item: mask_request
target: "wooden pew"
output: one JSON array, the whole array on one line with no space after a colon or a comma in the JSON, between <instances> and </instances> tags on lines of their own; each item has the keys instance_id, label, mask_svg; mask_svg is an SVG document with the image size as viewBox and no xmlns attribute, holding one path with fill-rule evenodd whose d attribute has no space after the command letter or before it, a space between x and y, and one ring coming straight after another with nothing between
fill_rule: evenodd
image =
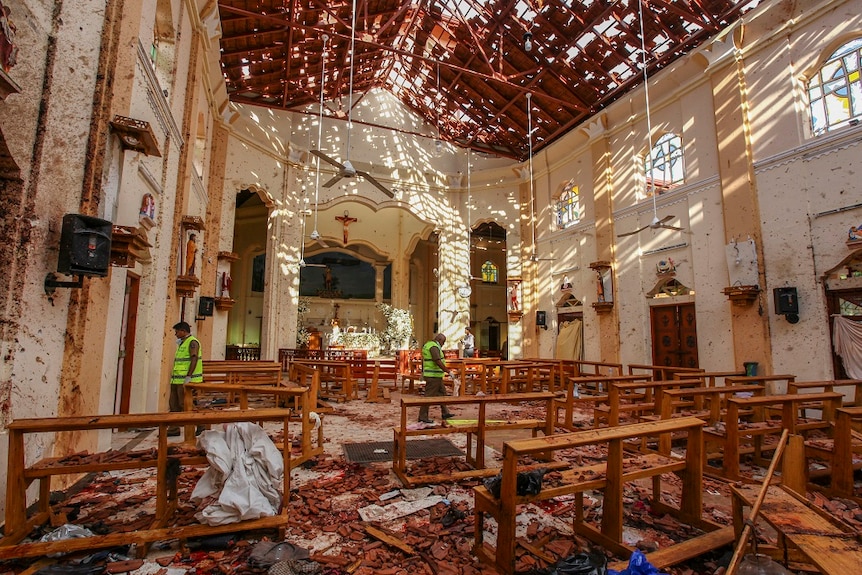
<instances>
[{"instance_id":1,"label":"wooden pew","mask_svg":"<svg viewBox=\"0 0 862 575\"><path fill-rule=\"evenodd\" d=\"M282 506L281 513L275 516L218 526L199 525L171 526L170 521L176 502L175 486L169 482L168 461L178 459L169 456L167 431L170 427L220 424L249 421L281 422L285 438L289 433L290 411L285 409L158 413L142 414L98 415L14 420L7 427L9 446L4 536L0 541L0 559L43 556L54 553L68 553L136 543L143 550L148 543L164 539L197 537L241 531L277 528L282 531L288 523L286 500ZM62 475L78 476L89 473L152 468L157 481L155 515L149 528L131 532L47 542L20 543L35 527L57 518L52 516L50 498L52 477ZM97 463L51 458L33 462L26 462L25 438L46 433L91 432L122 427L157 428L158 442L155 457L107 458ZM31 482L39 480L38 498L33 516L28 516L27 489ZM284 465L283 493L288 497L290 492L290 449L283 449ZM207 458L203 455L179 459L180 465L208 465Z\"/></svg>"},{"instance_id":2,"label":"wooden pew","mask_svg":"<svg viewBox=\"0 0 862 575\"><path fill-rule=\"evenodd\" d=\"M577 367L579 376L608 376L623 375L623 367L621 363L592 361L586 360L573 360Z\"/></svg>"},{"instance_id":3,"label":"wooden pew","mask_svg":"<svg viewBox=\"0 0 862 575\"><path fill-rule=\"evenodd\" d=\"M518 506L566 495L575 495L574 532L616 554L627 556L634 550L623 543L624 483L653 477L653 499L650 505L660 513L671 513L687 523L707 531L715 531L718 526L702 519L702 421L694 417L675 419L642 423L528 439L508 441L503 444L503 467L500 497L496 498L483 486L473 487L476 518L474 524L474 552L482 560L494 565L503 574L510 575L515 572L516 529ZM551 452L595 446L607 446L607 462L585 467L570 462L571 471L564 471L562 485L544 486L537 495L516 495L516 484L521 459ZM685 459L656 454L627 454L623 445L629 441L671 433L686 433L688 441ZM681 508L673 508L661 502L661 474L674 473L682 478ZM585 522L583 492L603 490L603 503L601 525L598 530ZM495 518L498 527L496 548L484 543L484 522L486 515ZM705 543L699 546L701 553L708 549ZM667 557L666 561L675 562L675 558Z\"/></svg>"},{"instance_id":4,"label":"wooden pew","mask_svg":"<svg viewBox=\"0 0 862 575\"><path fill-rule=\"evenodd\" d=\"M707 372L698 372L696 377L703 379L706 387L717 387L721 385L728 385L725 380L731 377L741 377L745 376L745 371L725 371ZM673 372L672 377L674 379L686 379L690 378L690 374L686 372Z\"/></svg>"},{"instance_id":5,"label":"wooden pew","mask_svg":"<svg viewBox=\"0 0 862 575\"><path fill-rule=\"evenodd\" d=\"M534 437L540 431L546 435L551 435L554 430L551 403L555 395L549 392L535 392L537 393L497 394L478 396L409 397L402 397L401 403L400 426L393 428L394 436L393 470L405 486L409 487L442 481L452 481L465 478L494 476L499 470L485 468L485 443L488 432L503 430L530 429ZM440 477L436 475L414 476L407 475L406 446L409 437L432 435L447 435L453 433L465 433L467 437L467 447L466 460L474 469ZM408 430L410 423L416 421L416 411L423 406L435 406L441 404L452 406L475 406L479 409L476 422L468 425L450 425L445 423L437 427ZM486 415L487 406L491 404L521 403L522 402L545 402L545 420L534 419L500 422L488 422Z\"/></svg>"},{"instance_id":6,"label":"wooden pew","mask_svg":"<svg viewBox=\"0 0 862 575\"><path fill-rule=\"evenodd\" d=\"M713 441L720 444L723 455L720 475L730 480L740 480L740 456L746 453L752 453L757 464L765 464L763 440L764 436L780 434L783 429L788 429L791 434L801 434L814 429L829 430L843 398L842 393L825 393L768 395L746 398L732 397L727 399L727 410L723 427L714 426L705 430L707 445ZM799 416L807 409L816 409L822 411L822 418L810 419ZM748 442L742 443L748 438Z\"/></svg>"},{"instance_id":7,"label":"wooden pew","mask_svg":"<svg viewBox=\"0 0 862 575\"><path fill-rule=\"evenodd\" d=\"M673 379L675 374L679 374L686 379L699 377L699 374L706 371L700 368L689 368L678 366L650 365L651 364L628 364L628 373L631 375L651 375L652 379L657 381Z\"/></svg>"},{"instance_id":8,"label":"wooden pew","mask_svg":"<svg viewBox=\"0 0 862 575\"><path fill-rule=\"evenodd\" d=\"M764 396L765 388L761 385L740 385L738 386L721 386L669 389L663 390L658 414L652 417L659 419L670 419L676 417L695 416L705 421L709 426L713 426L724 420L727 409L727 399L731 397L746 396ZM658 451L663 454L669 454L671 447L671 436L661 436Z\"/></svg>"},{"instance_id":9,"label":"wooden pew","mask_svg":"<svg viewBox=\"0 0 862 575\"><path fill-rule=\"evenodd\" d=\"M607 390L611 382L643 382L650 381L649 376L638 375L634 376L618 375L613 376L599 375L588 376L570 377L566 382L562 395L558 394L554 401L555 419L559 426L572 431L577 431L573 421L575 404L588 403L596 404L607 401ZM563 418L559 418L559 412L562 408L564 413Z\"/></svg>"},{"instance_id":10,"label":"wooden pew","mask_svg":"<svg viewBox=\"0 0 862 575\"><path fill-rule=\"evenodd\" d=\"M833 392L838 388L847 389L843 406L847 407L862 406L862 380L856 379L845 379L841 380L805 381L803 382L791 381L787 383L787 393L791 394L795 393L816 391L823 392Z\"/></svg>"},{"instance_id":11,"label":"wooden pew","mask_svg":"<svg viewBox=\"0 0 862 575\"><path fill-rule=\"evenodd\" d=\"M703 381L699 379L671 379L669 380L656 380L635 382L625 381L609 382L607 402L598 402L594 408L594 427L600 427L603 421L609 426L620 425L622 416L627 415L635 419L641 418L645 415L654 415L659 413L664 391L672 389L703 387Z\"/></svg>"},{"instance_id":12,"label":"wooden pew","mask_svg":"<svg viewBox=\"0 0 862 575\"><path fill-rule=\"evenodd\" d=\"M837 408L834 430L830 448L828 440L806 441L805 448L806 452L827 462L830 477L829 490L830 494L843 497L855 497L854 482L854 471L859 468L861 464L854 464L852 455L862 453L862 436L856 431L862 422L862 407L857 406Z\"/></svg>"},{"instance_id":13,"label":"wooden pew","mask_svg":"<svg viewBox=\"0 0 862 575\"><path fill-rule=\"evenodd\" d=\"M354 380L350 363L346 360L301 360L295 359L291 364L291 374L297 373L298 369L302 367L316 370L319 374L318 385L318 398L321 399L342 402L358 398L357 386ZM289 378L293 381L293 377Z\"/></svg>"},{"instance_id":14,"label":"wooden pew","mask_svg":"<svg viewBox=\"0 0 862 575\"><path fill-rule=\"evenodd\" d=\"M204 381L209 383L242 384L277 385L281 382L282 376L281 363L273 361L203 360L203 375Z\"/></svg>"},{"instance_id":15,"label":"wooden pew","mask_svg":"<svg viewBox=\"0 0 862 575\"><path fill-rule=\"evenodd\" d=\"M725 385L733 385L760 384L766 386L766 395L776 395L789 393L788 388L789 384L795 381L795 376L787 374L780 374L768 376L747 376L729 377L725 378Z\"/></svg>"},{"instance_id":16,"label":"wooden pew","mask_svg":"<svg viewBox=\"0 0 862 575\"><path fill-rule=\"evenodd\" d=\"M780 561L788 558L813 565L817 571L825 575L845 575L856 572L862 564L862 545L858 533L826 512L808 503L805 498L782 485L770 485L760 507L759 516L778 533L779 548L775 550L774 558ZM760 486L748 485L731 486L733 501L733 523L737 534L741 534L744 526L745 507L751 507L758 498ZM767 551L760 547L757 552Z\"/></svg>"}]
</instances>

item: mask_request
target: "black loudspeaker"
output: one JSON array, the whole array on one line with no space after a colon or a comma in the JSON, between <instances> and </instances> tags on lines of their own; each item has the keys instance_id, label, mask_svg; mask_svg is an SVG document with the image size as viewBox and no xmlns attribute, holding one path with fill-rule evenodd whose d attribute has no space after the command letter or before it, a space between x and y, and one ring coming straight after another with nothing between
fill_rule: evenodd
<instances>
[{"instance_id":1,"label":"black loudspeaker","mask_svg":"<svg viewBox=\"0 0 862 575\"><path fill-rule=\"evenodd\" d=\"M58 272L70 275L97 276L106 276L109 271L112 233L112 223L98 218L76 214L67 214L63 218L59 249L58 266Z\"/></svg>"},{"instance_id":2,"label":"black loudspeaker","mask_svg":"<svg viewBox=\"0 0 862 575\"><path fill-rule=\"evenodd\" d=\"M536 327L546 327L547 323L546 311L536 311Z\"/></svg>"},{"instance_id":3,"label":"black loudspeaker","mask_svg":"<svg viewBox=\"0 0 862 575\"><path fill-rule=\"evenodd\" d=\"M198 317L209 317L213 316L214 308L214 297L205 297L203 296L199 298Z\"/></svg>"},{"instance_id":4,"label":"black loudspeaker","mask_svg":"<svg viewBox=\"0 0 862 575\"><path fill-rule=\"evenodd\" d=\"M782 315L799 314L799 309L797 291L796 287L783 287L781 288L774 288L774 303L776 313Z\"/></svg>"}]
</instances>

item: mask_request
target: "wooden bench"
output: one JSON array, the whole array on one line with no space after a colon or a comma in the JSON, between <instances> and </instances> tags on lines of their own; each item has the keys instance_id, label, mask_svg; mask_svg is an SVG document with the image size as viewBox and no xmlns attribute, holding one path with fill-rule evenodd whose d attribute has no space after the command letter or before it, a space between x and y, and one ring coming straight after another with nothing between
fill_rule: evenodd
<instances>
[{"instance_id":1,"label":"wooden bench","mask_svg":"<svg viewBox=\"0 0 862 575\"><path fill-rule=\"evenodd\" d=\"M649 376L637 375L633 376L619 375L612 376L602 375L594 375L590 376L569 377L562 395L557 397L554 402L555 418L559 426L573 431L577 430L573 421L575 404L590 403L596 404L607 401L607 391L611 382L645 382L651 380ZM563 410L564 414L562 418L559 417L559 410Z\"/></svg>"},{"instance_id":2,"label":"wooden bench","mask_svg":"<svg viewBox=\"0 0 862 575\"><path fill-rule=\"evenodd\" d=\"M478 396L412 397L401 397L401 407L400 426L394 428L393 470L405 486L409 487L442 481L451 481L473 477L485 477L495 475L499 469L485 469L485 443L488 432L503 430L530 429L534 438L540 430L546 435L551 435L554 430L551 405L554 395L549 392L534 392L536 393L498 394ZM467 435L466 450L466 460L474 469L446 475L442 477L435 475L411 476L407 474L406 453L408 438L429 435L446 435L455 433L463 433ZM466 425L451 425L444 423L437 427L408 430L411 421L416 421L416 417L409 418L410 411L426 406L436 406L441 404L452 406L476 406L478 410L477 420ZM509 404L523 402L545 402L545 420L537 419L499 422L487 420L487 406L491 404Z\"/></svg>"},{"instance_id":3,"label":"wooden bench","mask_svg":"<svg viewBox=\"0 0 862 575\"><path fill-rule=\"evenodd\" d=\"M746 396L762 396L765 390L762 385L740 385L736 386L703 387L672 389L665 389L660 400L660 405L657 415L651 416L656 419L670 419L675 417L694 416L703 420L710 426L717 424L723 420L727 410L727 399L731 397ZM659 453L669 454L671 447L671 436L663 436L660 440L658 448Z\"/></svg>"},{"instance_id":4,"label":"wooden bench","mask_svg":"<svg viewBox=\"0 0 862 575\"><path fill-rule=\"evenodd\" d=\"M178 459L169 456L167 431L170 427L194 425L214 425L250 421L278 422L282 424L284 436L288 437L291 412L285 409L267 409L263 410L161 413L83 416L13 420L7 427L9 445L4 536L0 541L0 559L43 556L54 553L68 553L136 543L144 552L147 543L164 539L196 537L250 530L277 528L281 530L287 525L287 501L283 502L281 512L275 516L218 526L200 525L171 526L170 521L176 502L176 486L169 481L168 461ZM58 518L53 516L50 502L52 477L147 468L153 468L156 479L156 509L150 528L130 532L46 542L20 543L35 527L49 522L56 523ZM154 456L128 458L106 458L97 463L59 458L48 458L33 462L26 462L25 439L39 434L52 433L87 432L123 427L157 428L158 441ZM32 482L39 480L38 497L33 515L28 517L27 502L27 489ZM283 449L284 465L283 493L288 497L290 492L290 449ZM201 456L179 458L179 465L208 465L207 457Z\"/></svg>"},{"instance_id":5,"label":"wooden bench","mask_svg":"<svg viewBox=\"0 0 862 575\"><path fill-rule=\"evenodd\" d=\"M300 368L312 369L318 372L318 399L334 401L339 403L358 398L358 392L353 376L350 362L346 360L301 360L297 359L291 363L290 380L294 381L294 376Z\"/></svg>"},{"instance_id":6,"label":"wooden bench","mask_svg":"<svg viewBox=\"0 0 862 575\"><path fill-rule=\"evenodd\" d=\"M650 506L658 513L671 513L686 523L707 531L715 531L718 526L702 519L702 420L689 417L588 430L539 438L508 441L503 444L503 467L500 497L496 498L483 486L473 487L476 519L474 525L475 537L474 552L481 559L496 566L500 572L509 575L515 572L516 521L519 506L567 495L575 495L574 532L616 554L627 556L634 550L623 543L623 516L624 484L639 479L653 477L653 499ZM546 486L536 495L516 495L517 475L523 458L550 452L596 446L607 446L607 462L585 467L572 463L572 470L564 471L562 485ZM667 457L657 454L627 454L623 446L628 442L659 435L684 432L689 440L685 458ZM682 478L681 508L673 508L661 501L661 474L674 473ZM585 522L583 493L592 490L603 490L602 520L599 530ZM484 522L486 515L494 518L498 526L496 548L484 543ZM707 550L705 544L700 546L702 552Z\"/></svg>"},{"instance_id":7,"label":"wooden bench","mask_svg":"<svg viewBox=\"0 0 862 575\"><path fill-rule=\"evenodd\" d=\"M631 375L649 375L654 380L672 380L676 374L680 374L683 378L687 379L699 377L699 374L706 371L700 368L690 368L678 366L652 365L648 364L628 364L628 373Z\"/></svg>"},{"instance_id":8,"label":"wooden bench","mask_svg":"<svg viewBox=\"0 0 862 575\"><path fill-rule=\"evenodd\" d=\"M271 361L203 360L203 374L204 382L210 383L278 385L282 378L282 371L280 362Z\"/></svg>"},{"instance_id":9,"label":"wooden bench","mask_svg":"<svg viewBox=\"0 0 862 575\"><path fill-rule=\"evenodd\" d=\"M844 407L862 406L862 380L856 379L844 379L842 380L806 381L802 382L792 381L787 383L787 393L790 394L804 392L818 391L823 392L832 392L837 390L835 388L850 390L845 395Z\"/></svg>"},{"instance_id":10,"label":"wooden bench","mask_svg":"<svg viewBox=\"0 0 862 575\"><path fill-rule=\"evenodd\" d=\"M245 410L249 409L249 396L271 396L274 400L274 407L281 407L288 399L292 399L298 411L298 420L301 424L300 439L301 454L291 457L292 469L307 461L322 454L324 438L322 421L316 423L310 415L316 404L316 389L307 387L266 386L260 385L216 384L203 383L198 384L190 383L185 386L187 391L184 395L184 411L202 411L200 403L196 401L196 396L201 393L230 395L237 396L240 409ZM187 442L191 442L194 435L194 429L187 429L184 435ZM285 436L285 444L289 449L290 438ZM294 410L292 420L297 421L297 414ZM316 442L311 440L316 434Z\"/></svg>"},{"instance_id":11,"label":"wooden bench","mask_svg":"<svg viewBox=\"0 0 862 575\"><path fill-rule=\"evenodd\" d=\"M795 382L795 376L787 374L778 374L780 375L762 376L747 376L729 377L725 378L725 385L738 385L755 384L764 385L766 389L766 395L776 395L789 393L788 387L790 383Z\"/></svg>"},{"instance_id":12,"label":"wooden bench","mask_svg":"<svg viewBox=\"0 0 862 575\"><path fill-rule=\"evenodd\" d=\"M574 360L579 376L599 376L604 375L608 376L623 375L623 365L620 363L583 360Z\"/></svg>"},{"instance_id":13,"label":"wooden bench","mask_svg":"<svg viewBox=\"0 0 862 575\"><path fill-rule=\"evenodd\" d=\"M664 391L672 389L689 388L701 388L704 382L700 379L671 379L669 380L656 380L635 382L627 381L609 382L607 401L598 403L594 408L594 427L600 427L603 422L610 426L620 425L623 414L636 419L648 415L653 415L659 413Z\"/></svg>"},{"instance_id":14,"label":"wooden bench","mask_svg":"<svg viewBox=\"0 0 862 575\"><path fill-rule=\"evenodd\" d=\"M725 379L733 377L745 377L745 371L721 371L709 372L703 371L701 372L697 372L696 377L704 380L705 387L718 387L721 385L728 385ZM673 372L672 377L674 379L687 379L691 377L691 374L686 372Z\"/></svg>"},{"instance_id":15,"label":"wooden bench","mask_svg":"<svg viewBox=\"0 0 862 575\"><path fill-rule=\"evenodd\" d=\"M855 497L854 478L854 471L862 467L861 463L854 463L853 458L854 454L862 453L862 435L857 430L862 420L862 407L855 406L851 407L842 407L836 410L835 423L833 430L833 437L829 439L810 440L805 442L805 451L807 455L825 461L827 469L823 472L828 474L830 479L828 493L833 496L846 497Z\"/></svg>"},{"instance_id":16,"label":"wooden bench","mask_svg":"<svg viewBox=\"0 0 862 575\"><path fill-rule=\"evenodd\" d=\"M815 429L829 430L837 409L841 407L843 394L833 393L767 395L747 398L732 397L727 399L727 409L723 426L713 426L705 430L707 444L714 441L718 443L723 454L720 475L730 480L740 480L740 456L746 453L752 453L757 464L764 465L766 461L763 456L764 447L763 436L780 434L783 429L788 429L791 434L799 434ZM816 409L822 411L822 417L818 418L799 417L803 410Z\"/></svg>"},{"instance_id":17,"label":"wooden bench","mask_svg":"<svg viewBox=\"0 0 862 575\"><path fill-rule=\"evenodd\" d=\"M797 561L802 560L812 565L823 575L844 575L857 572L862 562L862 543L859 539L859 534L827 513L809 504L805 498L781 485L770 485L760 507L759 516L777 531L779 546L775 559L782 560L786 557ZM733 502L733 522L737 535L743 531L744 509L753 505L758 496L760 487L752 485L731 486ZM759 552L768 551L760 546Z\"/></svg>"}]
</instances>

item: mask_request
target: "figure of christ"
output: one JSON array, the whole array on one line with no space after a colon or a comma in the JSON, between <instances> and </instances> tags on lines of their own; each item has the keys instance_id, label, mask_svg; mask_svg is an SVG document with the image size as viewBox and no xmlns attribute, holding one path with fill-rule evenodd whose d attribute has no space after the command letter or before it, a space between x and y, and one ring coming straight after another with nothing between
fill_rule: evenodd
<instances>
[{"instance_id":1,"label":"figure of christ","mask_svg":"<svg viewBox=\"0 0 862 575\"><path fill-rule=\"evenodd\" d=\"M358 221L357 218L351 217L347 211L345 211L343 216L336 216L335 219L341 222L343 226L343 243L346 245L348 242L348 229L350 224Z\"/></svg>"}]
</instances>

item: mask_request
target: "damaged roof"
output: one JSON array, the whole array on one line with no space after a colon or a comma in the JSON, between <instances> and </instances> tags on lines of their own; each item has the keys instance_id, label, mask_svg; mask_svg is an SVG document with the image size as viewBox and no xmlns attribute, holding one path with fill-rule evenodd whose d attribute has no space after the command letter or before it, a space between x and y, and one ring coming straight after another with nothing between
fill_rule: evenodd
<instances>
[{"instance_id":1,"label":"damaged roof","mask_svg":"<svg viewBox=\"0 0 862 575\"><path fill-rule=\"evenodd\" d=\"M388 91L439 131L440 138L459 146L522 161L600 111L643 80L640 22L638 0L499 0L487 2L476 0L220 0L221 63L231 101L302 113L321 100L321 74L324 63L323 99L331 103L351 94L351 43L355 44L352 66L353 105L374 88ZM710 38L758 4L758 0L643 0L643 24L649 74L662 68ZM347 117L348 110L328 110L333 116ZM532 147L527 133L530 123L533 129Z\"/></svg>"}]
</instances>

